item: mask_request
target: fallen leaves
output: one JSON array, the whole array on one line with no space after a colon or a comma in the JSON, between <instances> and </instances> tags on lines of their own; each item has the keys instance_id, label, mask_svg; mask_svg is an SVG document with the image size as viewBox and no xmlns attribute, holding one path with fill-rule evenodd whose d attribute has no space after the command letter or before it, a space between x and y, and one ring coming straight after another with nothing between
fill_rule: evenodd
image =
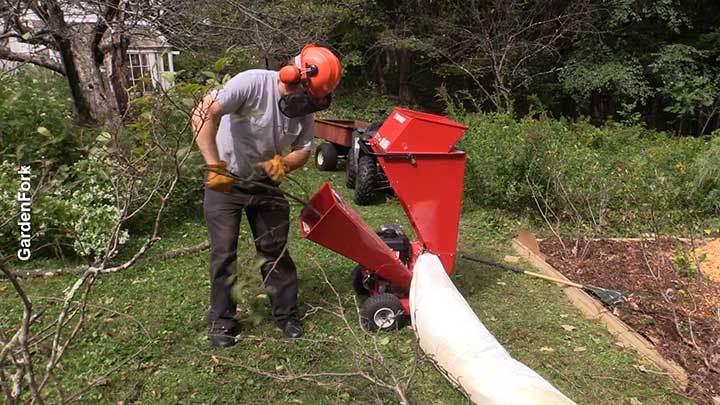
<instances>
[{"instance_id":1,"label":"fallen leaves","mask_svg":"<svg viewBox=\"0 0 720 405\"><path fill-rule=\"evenodd\" d=\"M507 255L504 257L504 261L508 262L509 263L517 263L519 262L519 258L517 256Z\"/></svg>"},{"instance_id":2,"label":"fallen leaves","mask_svg":"<svg viewBox=\"0 0 720 405\"><path fill-rule=\"evenodd\" d=\"M570 332L575 331L573 330L577 329L576 327L571 325L565 324L561 325L561 326L565 331Z\"/></svg>"}]
</instances>

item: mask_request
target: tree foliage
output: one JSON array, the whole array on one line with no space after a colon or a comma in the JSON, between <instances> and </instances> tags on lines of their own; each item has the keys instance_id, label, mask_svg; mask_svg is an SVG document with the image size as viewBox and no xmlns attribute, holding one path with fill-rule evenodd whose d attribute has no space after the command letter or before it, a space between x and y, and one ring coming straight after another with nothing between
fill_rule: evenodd
<instances>
[{"instance_id":1,"label":"tree foliage","mask_svg":"<svg viewBox=\"0 0 720 405\"><path fill-rule=\"evenodd\" d=\"M370 81L380 93L436 111L446 107L437 96L439 86L452 93L467 94L481 110L523 114L540 107L558 116L590 116L596 124L633 115L651 127L687 134L707 134L720 127L720 88L718 81L720 50L720 3L709 0L687 2L676 0L538 0L516 1L484 0L400 0L296 1L226 0L127 2L77 2L99 17L94 25L94 39L81 45L76 24L51 25L34 31L17 24L13 16L26 8L52 14L52 5L64 2L51 0L39 2L6 1L0 9L5 20L2 41L10 38L62 49L67 40L88 52L101 79L111 48L121 52L124 47L107 47L102 44L123 44L124 29L135 21L148 21L183 52L181 67L202 81L201 63L230 53L246 62L228 68L228 74L252 66L276 69L288 61L305 43L312 42L330 47L340 56L345 72L342 85L348 88L364 87ZM67 66L55 66L38 57L31 62L68 74ZM82 98L74 94L79 115L84 117ZM81 77L68 77L68 82L88 83Z\"/></svg>"}]
</instances>

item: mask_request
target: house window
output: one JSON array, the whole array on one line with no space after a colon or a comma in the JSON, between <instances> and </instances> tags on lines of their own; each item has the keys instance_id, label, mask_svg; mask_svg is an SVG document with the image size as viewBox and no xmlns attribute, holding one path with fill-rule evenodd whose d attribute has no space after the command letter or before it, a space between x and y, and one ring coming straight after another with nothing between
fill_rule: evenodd
<instances>
[{"instance_id":1,"label":"house window","mask_svg":"<svg viewBox=\"0 0 720 405\"><path fill-rule=\"evenodd\" d=\"M148 61L148 54L142 53L129 53L130 67L130 84L139 92L146 92L146 84L151 75L151 70Z\"/></svg>"}]
</instances>

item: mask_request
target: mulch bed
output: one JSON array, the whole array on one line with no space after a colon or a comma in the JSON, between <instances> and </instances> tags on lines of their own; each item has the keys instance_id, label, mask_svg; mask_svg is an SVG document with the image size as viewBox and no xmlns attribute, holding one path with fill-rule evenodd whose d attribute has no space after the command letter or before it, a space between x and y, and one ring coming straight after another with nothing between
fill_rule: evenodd
<instances>
[{"instance_id":1,"label":"mulch bed","mask_svg":"<svg viewBox=\"0 0 720 405\"><path fill-rule=\"evenodd\" d=\"M546 261L572 281L606 288L632 291L639 295L618 304L613 310L623 321L650 341L663 356L676 362L686 369L690 382L686 395L703 402L712 402L712 398L720 395L720 285L698 272L694 276L678 274L674 258L679 249L687 248L687 244L668 239L637 241L598 240L582 241L576 246L575 240L564 240L564 247L556 237L540 242L541 251L548 256Z\"/></svg>"}]
</instances>

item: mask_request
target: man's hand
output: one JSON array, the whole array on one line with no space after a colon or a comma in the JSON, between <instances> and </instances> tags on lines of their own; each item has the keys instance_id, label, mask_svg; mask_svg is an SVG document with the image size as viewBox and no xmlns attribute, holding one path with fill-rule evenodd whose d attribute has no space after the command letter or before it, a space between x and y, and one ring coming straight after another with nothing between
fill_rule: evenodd
<instances>
[{"instance_id":1,"label":"man's hand","mask_svg":"<svg viewBox=\"0 0 720 405\"><path fill-rule=\"evenodd\" d=\"M219 161L218 163L206 165L208 172L207 186L211 189L220 192L229 192L232 188L234 180L229 174L226 168L227 164L225 161Z\"/></svg>"},{"instance_id":2,"label":"man's hand","mask_svg":"<svg viewBox=\"0 0 720 405\"><path fill-rule=\"evenodd\" d=\"M280 155L275 155L272 159L256 164L256 166L262 169L275 183L279 183L283 180L286 173L290 170L287 164L285 163Z\"/></svg>"}]
</instances>

